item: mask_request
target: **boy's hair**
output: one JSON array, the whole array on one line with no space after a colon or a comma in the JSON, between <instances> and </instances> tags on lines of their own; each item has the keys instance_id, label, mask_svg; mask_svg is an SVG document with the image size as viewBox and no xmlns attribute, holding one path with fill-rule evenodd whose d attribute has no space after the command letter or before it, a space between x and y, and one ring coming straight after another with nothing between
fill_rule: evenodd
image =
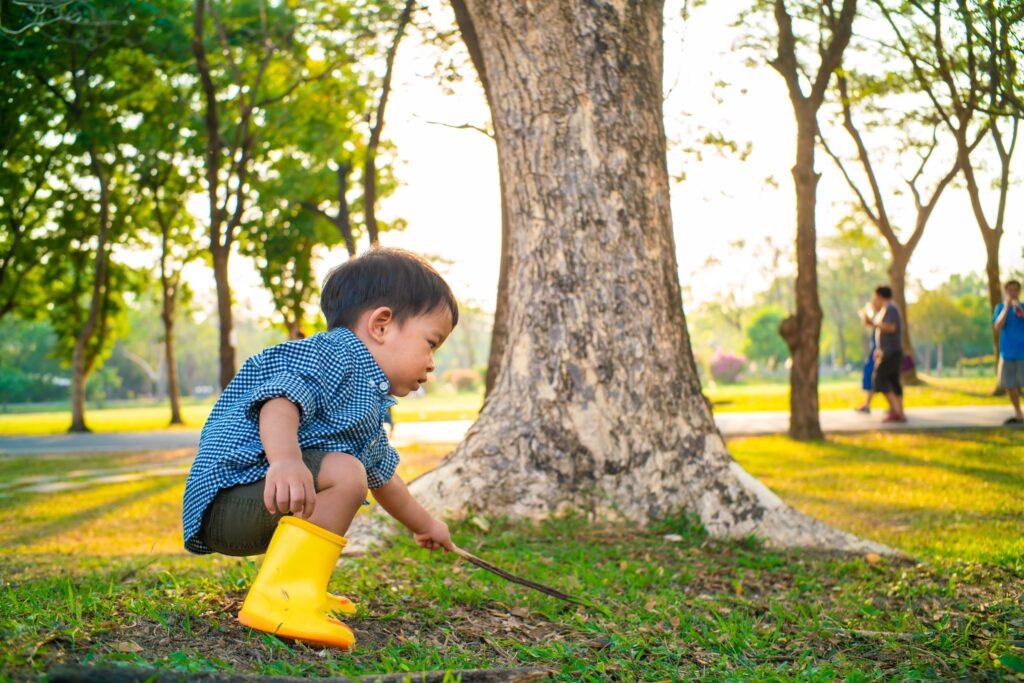
<instances>
[{"instance_id":1,"label":"boy's hair","mask_svg":"<svg viewBox=\"0 0 1024 683\"><path fill-rule=\"evenodd\" d=\"M884 286L879 286L875 289L875 293L879 296L884 299L891 300L893 297L893 293L891 287L883 285Z\"/></svg>"},{"instance_id":2,"label":"boy's hair","mask_svg":"<svg viewBox=\"0 0 1024 683\"><path fill-rule=\"evenodd\" d=\"M324 280L321 295L321 307L329 329L340 327L353 328L362 312L382 306L390 307L397 322L401 323L413 317L446 307L451 314L453 328L457 324L459 315L457 302L447 283L427 261L415 254L400 249L373 247L367 252L332 269Z\"/></svg>"},{"instance_id":3,"label":"boy's hair","mask_svg":"<svg viewBox=\"0 0 1024 683\"><path fill-rule=\"evenodd\" d=\"M1008 288L1014 285L1021 289L1021 285L1019 281L1015 280L1008 280L1004 285L1004 289Z\"/></svg>"}]
</instances>

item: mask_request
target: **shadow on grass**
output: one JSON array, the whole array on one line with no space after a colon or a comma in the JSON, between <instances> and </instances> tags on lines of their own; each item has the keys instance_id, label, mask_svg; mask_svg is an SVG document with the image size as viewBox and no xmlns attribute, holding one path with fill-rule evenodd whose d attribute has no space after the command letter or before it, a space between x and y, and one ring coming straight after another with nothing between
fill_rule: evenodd
<instances>
[{"instance_id":1,"label":"shadow on grass","mask_svg":"<svg viewBox=\"0 0 1024 683\"><path fill-rule=\"evenodd\" d=\"M9 548L27 545L51 536L55 536L98 519L110 513L159 494L181 484L180 477L167 477L155 481L150 485L110 501L89 508L73 510L51 521L35 526L31 526L21 534L7 539L0 540L0 547ZM22 497L13 497L4 501L0 510L22 504L26 499Z\"/></svg>"},{"instance_id":2,"label":"shadow on grass","mask_svg":"<svg viewBox=\"0 0 1024 683\"><path fill-rule=\"evenodd\" d=\"M924 460L882 448L828 441L820 444L824 450L823 459L853 463L895 464L917 468L939 468L960 475L970 477L1019 491L1024 489L1024 472L1005 471L997 468L954 463L938 460ZM970 439L969 443L982 445L979 439ZM944 439L957 440L950 436L942 435ZM930 436L939 436L939 434L930 434Z\"/></svg>"}]
</instances>

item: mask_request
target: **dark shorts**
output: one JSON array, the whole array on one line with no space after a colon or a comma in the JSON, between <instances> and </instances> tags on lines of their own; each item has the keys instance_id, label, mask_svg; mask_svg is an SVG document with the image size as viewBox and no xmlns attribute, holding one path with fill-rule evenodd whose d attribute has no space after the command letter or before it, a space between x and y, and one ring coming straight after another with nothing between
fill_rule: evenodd
<instances>
[{"instance_id":1,"label":"dark shorts","mask_svg":"<svg viewBox=\"0 0 1024 683\"><path fill-rule=\"evenodd\" d=\"M199 539L217 553L234 556L258 555L265 553L282 513L270 514L263 502L265 478L253 483L222 489L205 511L199 533ZM329 452L316 450L306 450L302 452L303 461L312 473L315 489L319 491L319 474L323 459Z\"/></svg>"},{"instance_id":2,"label":"dark shorts","mask_svg":"<svg viewBox=\"0 0 1024 683\"><path fill-rule=\"evenodd\" d=\"M1024 360L1013 360L1001 359L999 377L999 384L1002 389L1019 389L1024 388Z\"/></svg>"},{"instance_id":3,"label":"dark shorts","mask_svg":"<svg viewBox=\"0 0 1024 683\"><path fill-rule=\"evenodd\" d=\"M880 393L891 393L902 397L903 391L901 380L902 351L889 351L883 353L881 360L876 363L872 380L873 391Z\"/></svg>"}]
</instances>

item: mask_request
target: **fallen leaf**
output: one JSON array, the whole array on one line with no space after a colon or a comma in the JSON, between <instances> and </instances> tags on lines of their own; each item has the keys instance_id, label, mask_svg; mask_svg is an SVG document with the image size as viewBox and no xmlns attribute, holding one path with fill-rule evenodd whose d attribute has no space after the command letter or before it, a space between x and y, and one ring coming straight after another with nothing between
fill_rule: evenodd
<instances>
[{"instance_id":1,"label":"fallen leaf","mask_svg":"<svg viewBox=\"0 0 1024 683\"><path fill-rule=\"evenodd\" d=\"M142 652L144 648L132 641L120 641L112 644L112 649L118 652L125 653L135 653Z\"/></svg>"},{"instance_id":2,"label":"fallen leaf","mask_svg":"<svg viewBox=\"0 0 1024 683\"><path fill-rule=\"evenodd\" d=\"M866 554L865 559L868 563L873 564L879 563L882 559L880 555L876 553L871 552Z\"/></svg>"}]
</instances>

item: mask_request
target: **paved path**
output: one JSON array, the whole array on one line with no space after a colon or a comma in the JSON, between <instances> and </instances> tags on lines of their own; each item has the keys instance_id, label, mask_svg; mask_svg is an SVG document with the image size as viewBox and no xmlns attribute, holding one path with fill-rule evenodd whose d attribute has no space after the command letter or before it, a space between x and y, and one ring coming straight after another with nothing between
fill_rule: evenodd
<instances>
[{"instance_id":1,"label":"paved path","mask_svg":"<svg viewBox=\"0 0 1024 683\"><path fill-rule=\"evenodd\" d=\"M130 451L194 449L198 441L199 430L182 430L88 434L65 434L45 436L0 436L0 456L73 453L102 453ZM872 415L863 415L850 410L829 410L820 412L823 430L831 433L883 430L906 430L952 428L980 428L1000 426L1012 413L1008 406L961 406L912 409L908 412L909 422L905 424L883 424L881 410ZM716 414L716 422L724 435L732 436L785 433L788 428L788 412L756 412L734 413L723 412ZM462 439L473 421L460 421L399 423L392 439L396 447L409 443L454 443Z\"/></svg>"}]
</instances>

